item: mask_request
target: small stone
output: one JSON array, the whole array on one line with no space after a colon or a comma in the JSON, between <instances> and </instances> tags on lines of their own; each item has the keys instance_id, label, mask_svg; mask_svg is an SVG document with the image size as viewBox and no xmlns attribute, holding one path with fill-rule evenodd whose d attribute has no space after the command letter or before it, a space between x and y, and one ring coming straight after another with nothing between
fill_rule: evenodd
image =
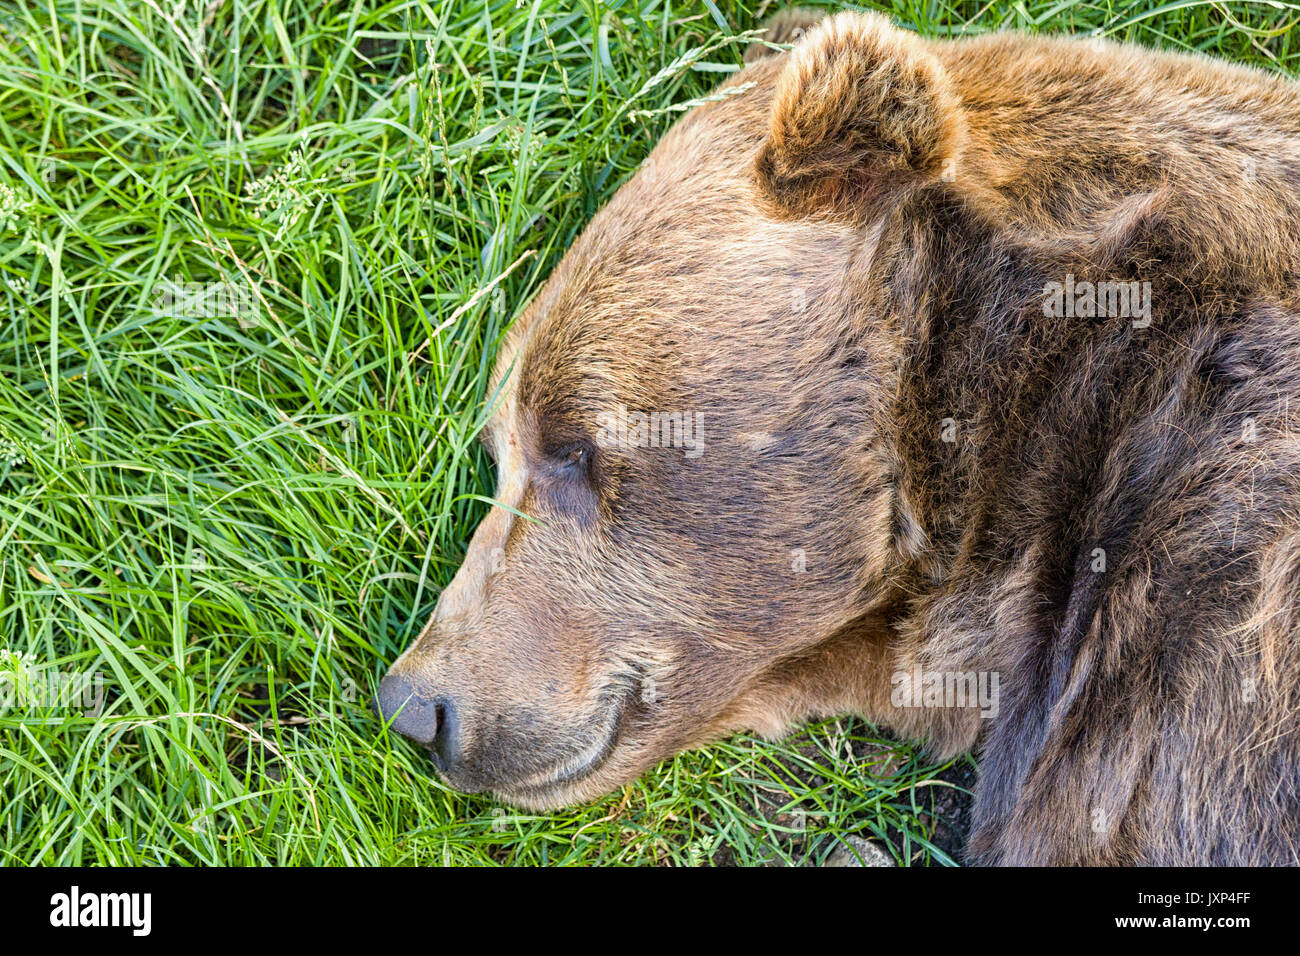
<instances>
[{"instance_id":1,"label":"small stone","mask_svg":"<svg viewBox=\"0 0 1300 956\"><path fill-rule=\"evenodd\" d=\"M840 837L841 845L834 849L823 864L824 867L892 867L896 865L890 854L876 843L854 836Z\"/></svg>"}]
</instances>

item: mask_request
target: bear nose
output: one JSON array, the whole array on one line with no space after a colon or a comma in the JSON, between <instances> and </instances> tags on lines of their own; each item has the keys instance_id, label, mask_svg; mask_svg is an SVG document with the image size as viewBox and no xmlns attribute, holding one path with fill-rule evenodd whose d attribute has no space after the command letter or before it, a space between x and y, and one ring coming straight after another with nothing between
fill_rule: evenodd
<instances>
[{"instance_id":1,"label":"bear nose","mask_svg":"<svg viewBox=\"0 0 1300 956\"><path fill-rule=\"evenodd\" d=\"M380 681L377 697L377 709L393 730L429 749L440 769L447 769L455 764L455 747L457 735L456 709L450 699L444 696L429 698L418 694L410 682L402 675L388 674Z\"/></svg>"}]
</instances>

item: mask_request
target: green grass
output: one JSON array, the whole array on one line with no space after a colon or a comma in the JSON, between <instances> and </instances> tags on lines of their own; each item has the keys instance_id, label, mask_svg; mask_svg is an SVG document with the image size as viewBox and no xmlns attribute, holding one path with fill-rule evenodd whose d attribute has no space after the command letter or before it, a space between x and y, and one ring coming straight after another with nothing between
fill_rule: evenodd
<instances>
[{"instance_id":1,"label":"green grass","mask_svg":"<svg viewBox=\"0 0 1300 956\"><path fill-rule=\"evenodd\" d=\"M525 815L441 788L420 752L385 733L368 708L377 678L414 635L454 571L492 490L490 466L473 439L482 418L487 372L503 330L602 201L623 181L685 105L734 69L762 4L510 0L368 3L289 0L0 3L0 439L0 669L14 705L0 711L0 862L66 864L744 863L821 860L847 832L883 839L902 862L950 862L933 843L940 769L856 721L827 722L780 746L742 738L675 759L600 803L551 815ZM1300 64L1296 4L1025 2L899 4L885 8L900 22L936 36L1005 29L1093 31L1168 48L1203 50L1293 75ZM166 283L228 282L252 296L253 315L166 302ZM87 714L45 689L54 674L102 675L102 712Z\"/></svg>"}]
</instances>

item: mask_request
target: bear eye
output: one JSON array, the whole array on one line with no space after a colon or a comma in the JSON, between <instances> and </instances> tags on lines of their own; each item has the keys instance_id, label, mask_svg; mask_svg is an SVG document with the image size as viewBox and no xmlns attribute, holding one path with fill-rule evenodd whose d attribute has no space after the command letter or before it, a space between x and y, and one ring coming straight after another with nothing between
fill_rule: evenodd
<instances>
[{"instance_id":1,"label":"bear eye","mask_svg":"<svg viewBox=\"0 0 1300 956\"><path fill-rule=\"evenodd\" d=\"M555 445L553 451L547 453L535 472L539 489L554 512L577 519L581 524L595 520L598 514L598 464L592 444L587 440Z\"/></svg>"},{"instance_id":2,"label":"bear eye","mask_svg":"<svg viewBox=\"0 0 1300 956\"><path fill-rule=\"evenodd\" d=\"M556 466L557 472L576 475L585 474L589 468L591 456L589 448L583 443L579 442L561 447L551 456Z\"/></svg>"}]
</instances>

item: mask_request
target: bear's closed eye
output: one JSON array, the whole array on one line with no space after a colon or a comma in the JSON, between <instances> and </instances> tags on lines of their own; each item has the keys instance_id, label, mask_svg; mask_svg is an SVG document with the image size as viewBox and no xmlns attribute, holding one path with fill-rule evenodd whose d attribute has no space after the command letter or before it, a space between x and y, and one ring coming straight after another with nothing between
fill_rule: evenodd
<instances>
[{"instance_id":1,"label":"bear's closed eye","mask_svg":"<svg viewBox=\"0 0 1300 956\"><path fill-rule=\"evenodd\" d=\"M586 478L589 473L592 455L588 442L580 439L547 446L546 445L539 471L544 475L562 479Z\"/></svg>"}]
</instances>

